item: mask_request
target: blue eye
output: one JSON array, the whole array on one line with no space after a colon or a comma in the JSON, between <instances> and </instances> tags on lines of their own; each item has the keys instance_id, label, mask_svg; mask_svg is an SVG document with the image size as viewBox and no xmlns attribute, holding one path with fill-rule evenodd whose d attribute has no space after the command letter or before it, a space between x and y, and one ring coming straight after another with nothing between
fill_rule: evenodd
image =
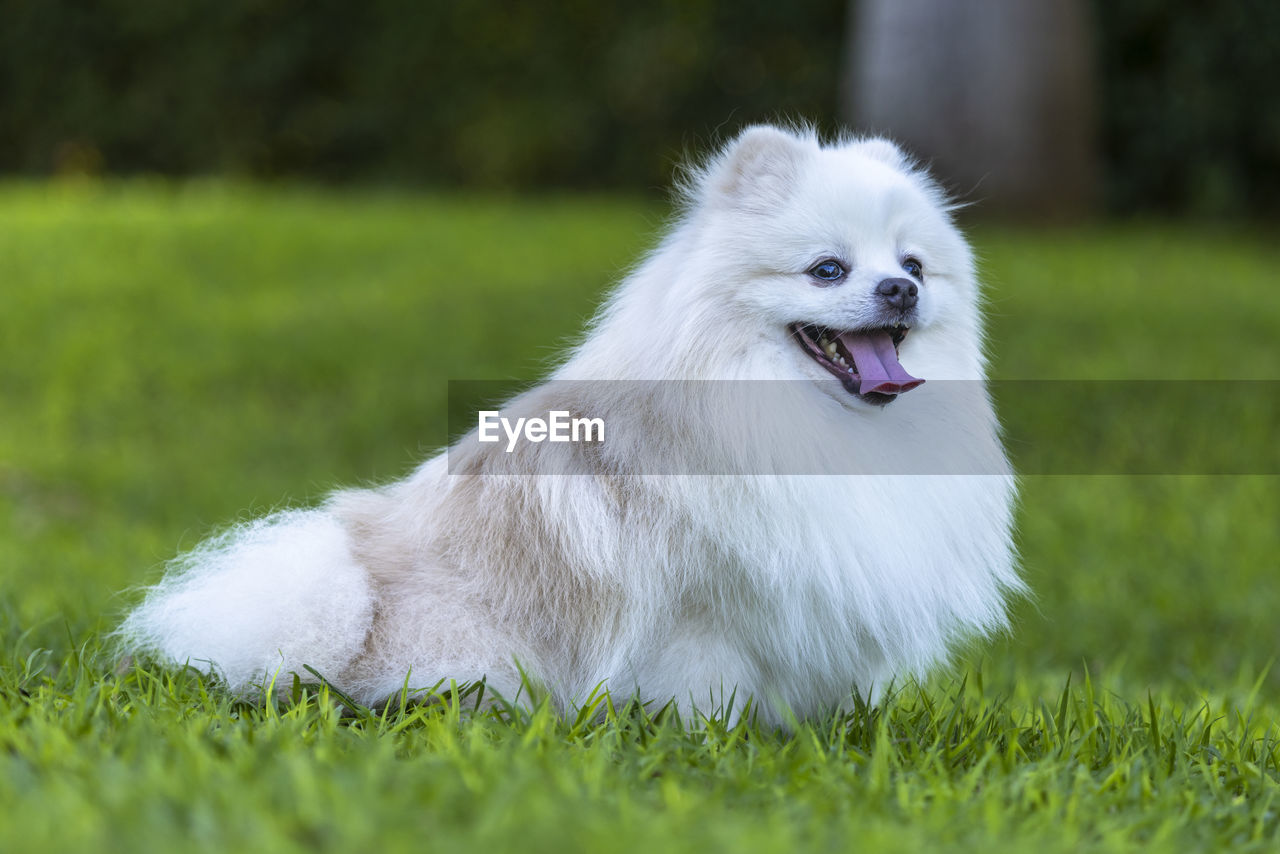
<instances>
[{"instance_id":1,"label":"blue eye","mask_svg":"<svg viewBox=\"0 0 1280 854\"><path fill-rule=\"evenodd\" d=\"M841 264L833 260L825 260L816 265L808 271L809 275L821 280L828 282L834 282L840 280L846 275L846 271Z\"/></svg>"},{"instance_id":2,"label":"blue eye","mask_svg":"<svg viewBox=\"0 0 1280 854\"><path fill-rule=\"evenodd\" d=\"M908 274L917 279L923 279L923 270L921 262L917 259L910 256L903 260L901 266Z\"/></svg>"}]
</instances>

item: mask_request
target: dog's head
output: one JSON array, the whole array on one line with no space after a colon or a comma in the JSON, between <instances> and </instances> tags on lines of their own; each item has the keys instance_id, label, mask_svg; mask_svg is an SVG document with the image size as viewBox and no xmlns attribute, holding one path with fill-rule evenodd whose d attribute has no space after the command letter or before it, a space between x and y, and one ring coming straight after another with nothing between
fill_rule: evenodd
<instances>
[{"instance_id":1,"label":"dog's head","mask_svg":"<svg viewBox=\"0 0 1280 854\"><path fill-rule=\"evenodd\" d=\"M847 140L823 146L814 134L763 126L746 129L688 183L689 219L700 248L688 257L704 266L697 278L708 285L700 297L732 312L740 340L731 343L737 349L761 347L782 375L841 381L846 401L882 406L926 379L980 379L982 370L978 300L971 253L950 218L948 203L940 189L893 144L883 139Z\"/></svg>"}]
</instances>

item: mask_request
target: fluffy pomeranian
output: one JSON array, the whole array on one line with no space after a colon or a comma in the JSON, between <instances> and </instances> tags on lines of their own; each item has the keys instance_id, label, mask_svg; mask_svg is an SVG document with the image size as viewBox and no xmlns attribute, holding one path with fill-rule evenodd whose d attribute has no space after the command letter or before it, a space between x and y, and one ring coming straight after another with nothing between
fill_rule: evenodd
<instances>
[{"instance_id":1,"label":"fluffy pomeranian","mask_svg":"<svg viewBox=\"0 0 1280 854\"><path fill-rule=\"evenodd\" d=\"M811 132L756 125L684 175L681 214L659 246L612 292L583 339L547 381L504 405L502 414L569 413L599 420L603 441L492 440L479 427L401 481L379 489L337 492L319 509L283 512L231 530L177 559L119 630L130 648L218 673L238 693L264 686L283 673L314 681L313 671L359 702L374 705L409 687L484 680L488 690L513 699L531 676L567 711L599 690L677 706L683 714L716 714L751 697L761 719L777 723L823 715L857 695L873 697L895 678L923 675L961 641L1001 629L1008 597L1021 589L1011 534L1015 486L985 385L979 295L972 256L937 185L887 140L846 138L826 145Z\"/></svg>"}]
</instances>

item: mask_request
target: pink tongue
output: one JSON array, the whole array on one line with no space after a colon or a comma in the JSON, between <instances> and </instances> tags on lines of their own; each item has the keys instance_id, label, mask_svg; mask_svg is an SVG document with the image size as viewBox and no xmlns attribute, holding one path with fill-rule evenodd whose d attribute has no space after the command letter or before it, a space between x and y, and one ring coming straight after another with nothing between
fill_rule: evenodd
<instances>
[{"instance_id":1,"label":"pink tongue","mask_svg":"<svg viewBox=\"0 0 1280 854\"><path fill-rule=\"evenodd\" d=\"M898 360L890 333L882 330L871 332L849 332L841 335L840 339L855 361L860 381L859 394L872 392L894 394L908 391L922 384L924 380L913 377L905 371Z\"/></svg>"}]
</instances>

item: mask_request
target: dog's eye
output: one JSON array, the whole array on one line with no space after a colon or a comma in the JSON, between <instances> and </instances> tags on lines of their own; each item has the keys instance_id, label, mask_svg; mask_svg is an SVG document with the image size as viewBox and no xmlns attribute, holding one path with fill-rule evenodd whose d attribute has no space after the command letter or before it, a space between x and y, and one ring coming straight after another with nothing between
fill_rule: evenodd
<instances>
[{"instance_id":1,"label":"dog's eye","mask_svg":"<svg viewBox=\"0 0 1280 854\"><path fill-rule=\"evenodd\" d=\"M841 264L833 260L825 260L812 267L808 272L810 275L825 282L835 282L840 280L846 275L846 271Z\"/></svg>"},{"instance_id":2,"label":"dog's eye","mask_svg":"<svg viewBox=\"0 0 1280 854\"><path fill-rule=\"evenodd\" d=\"M909 256L902 261L901 266L908 274L917 279L923 279L923 270L921 262L913 257Z\"/></svg>"}]
</instances>

